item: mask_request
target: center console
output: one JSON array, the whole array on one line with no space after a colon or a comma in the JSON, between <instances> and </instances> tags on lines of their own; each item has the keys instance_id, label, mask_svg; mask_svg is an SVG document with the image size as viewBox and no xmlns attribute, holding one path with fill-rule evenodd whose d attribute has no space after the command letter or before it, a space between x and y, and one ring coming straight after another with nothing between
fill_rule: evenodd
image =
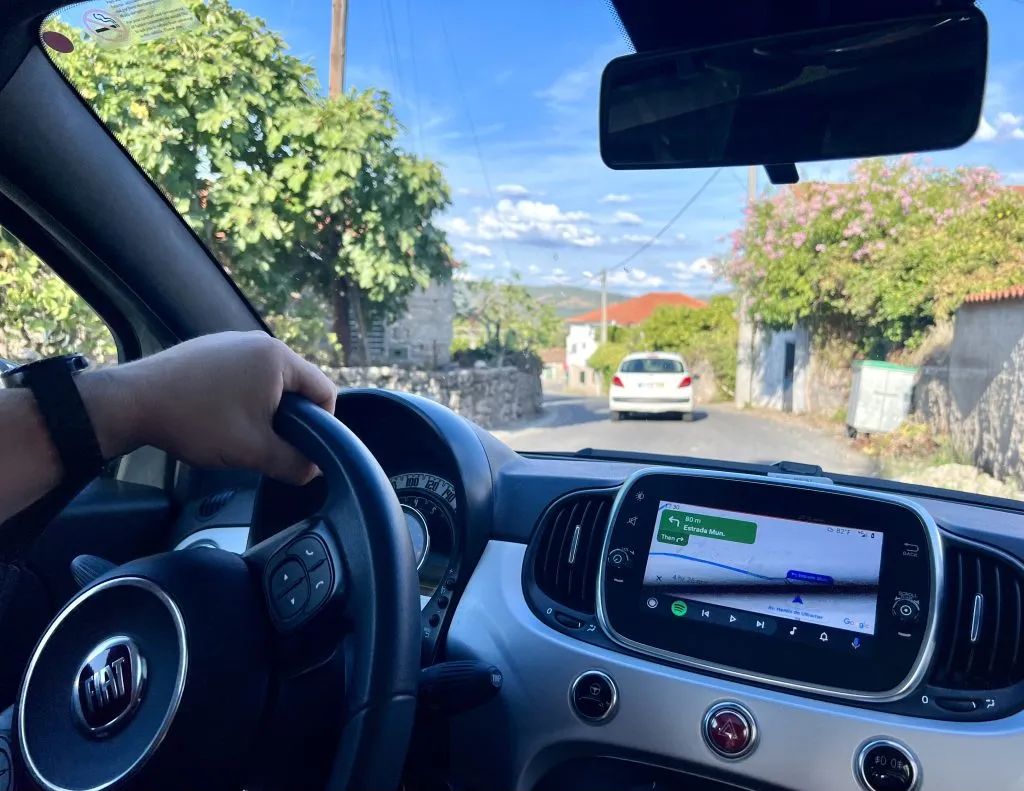
<instances>
[{"instance_id":1,"label":"center console","mask_svg":"<svg viewBox=\"0 0 1024 791\"><path fill-rule=\"evenodd\" d=\"M613 505L598 578L597 616L606 634L621 646L676 664L807 693L876 702L898 700L923 678L934 642L943 567L938 529L928 513L904 499L817 483L713 472L651 470L638 472L623 485Z\"/></svg>"}]
</instances>

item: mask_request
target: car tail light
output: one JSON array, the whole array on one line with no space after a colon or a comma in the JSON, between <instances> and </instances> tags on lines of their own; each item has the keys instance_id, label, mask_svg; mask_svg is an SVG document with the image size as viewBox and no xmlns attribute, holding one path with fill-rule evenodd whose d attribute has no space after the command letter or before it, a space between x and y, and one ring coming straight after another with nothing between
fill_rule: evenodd
<instances>
[{"instance_id":1,"label":"car tail light","mask_svg":"<svg viewBox=\"0 0 1024 791\"><path fill-rule=\"evenodd\" d=\"M616 375L613 378L612 382L612 386L619 387L625 387L620 377Z\"/></svg>"},{"instance_id":2,"label":"car tail light","mask_svg":"<svg viewBox=\"0 0 1024 791\"><path fill-rule=\"evenodd\" d=\"M692 377L688 375L683 378L678 386L680 388L691 386L692 382Z\"/></svg>"}]
</instances>

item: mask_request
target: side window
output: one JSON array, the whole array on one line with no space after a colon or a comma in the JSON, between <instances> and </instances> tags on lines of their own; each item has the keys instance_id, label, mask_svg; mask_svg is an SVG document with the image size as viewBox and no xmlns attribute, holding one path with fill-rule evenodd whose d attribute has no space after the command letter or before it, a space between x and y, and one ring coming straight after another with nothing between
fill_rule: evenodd
<instances>
[{"instance_id":1,"label":"side window","mask_svg":"<svg viewBox=\"0 0 1024 791\"><path fill-rule=\"evenodd\" d=\"M117 362L116 348L109 329L96 312L25 245L4 228L0 226L0 360L4 368L49 356L77 352L85 354L95 366L109 365Z\"/></svg>"}]
</instances>

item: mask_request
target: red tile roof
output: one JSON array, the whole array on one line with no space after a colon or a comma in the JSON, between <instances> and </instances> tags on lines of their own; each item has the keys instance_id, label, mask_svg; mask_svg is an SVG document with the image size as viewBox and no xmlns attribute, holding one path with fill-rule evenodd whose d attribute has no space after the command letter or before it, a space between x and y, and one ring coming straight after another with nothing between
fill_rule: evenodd
<instances>
[{"instance_id":1,"label":"red tile roof","mask_svg":"<svg viewBox=\"0 0 1024 791\"><path fill-rule=\"evenodd\" d=\"M652 292L633 299L607 306L607 319L609 323L624 326L635 325L649 318L656 308L663 306L698 308L706 307L707 303L682 293L674 292ZM568 319L567 323L599 323L601 319L601 310L597 309Z\"/></svg>"},{"instance_id":2,"label":"red tile roof","mask_svg":"<svg viewBox=\"0 0 1024 791\"><path fill-rule=\"evenodd\" d=\"M992 291L969 295L964 299L965 303L975 303L994 302L1013 299L1024 299L1024 285L1016 285L1005 289Z\"/></svg>"},{"instance_id":3,"label":"red tile roof","mask_svg":"<svg viewBox=\"0 0 1024 791\"><path fill-rule=\"evenodd\" d=\"M560 347L541 350L539 354L542 362L546 364L564 364L566 361L566 351L564 347Z\"/></svg>"}]
</instances>

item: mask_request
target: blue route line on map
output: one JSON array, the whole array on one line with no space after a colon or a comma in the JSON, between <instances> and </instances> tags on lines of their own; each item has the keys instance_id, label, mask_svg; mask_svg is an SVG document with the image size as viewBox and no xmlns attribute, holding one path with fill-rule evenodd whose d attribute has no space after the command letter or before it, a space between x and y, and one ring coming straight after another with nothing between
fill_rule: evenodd
<instances>
[{"instance_id":1,"label":"blue route line on map","mask_svg":"<svg viewBox=\"0 0 1024 791\"><path fill-rule=\"evenodd\" d=\"M662 556L688 560L713 566L736 572L742 574L764 580L775 581L784 581L784 578L779 578L761 575L742 569L708 560L681 554L662 552L650 552L649 556Z\"/></svg>"}]
</instances>

